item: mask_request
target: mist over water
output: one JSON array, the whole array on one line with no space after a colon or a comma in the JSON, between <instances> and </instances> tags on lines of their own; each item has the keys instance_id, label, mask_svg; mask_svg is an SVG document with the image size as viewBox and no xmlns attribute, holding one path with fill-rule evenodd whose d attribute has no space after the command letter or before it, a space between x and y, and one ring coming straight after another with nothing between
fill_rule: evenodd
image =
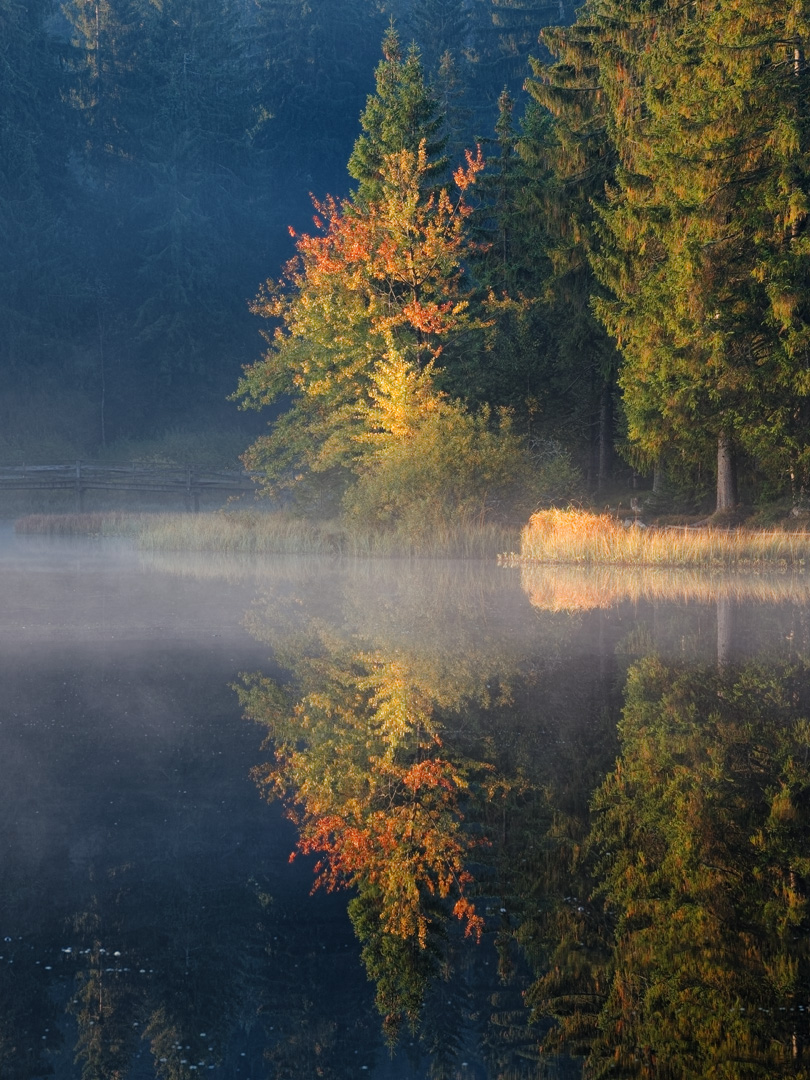
<instances>
[{"instance_id":1,"label":"mist over water","mask_svg":"<svg viewBox=\"0 0 810 1080\"><path fill-rule=\"evenodd\" d=\"M0 1075L14 1077L273 1077L579 1077L585 1052L637 1059L650 1036L640 1019L633 1046L555 1040L560 1016L582 987L548 984L549 970L573 971L572 940L602 957L605 984L655 978L620 950L596 893L596 873L617 911L624 900L609 870L572 864L566 837L607 850L587 811L594 798L611 813L650 814L669 800L667 746L679 745L686 778L721 758L742 797L720 822L702 809L683 819L696 836L762 834L763 865L745 869L793 890L791 929L772 932L759 910L773 910L774 897L737 894L719 878L708 891L725 896L724 982L706 990L713 1008L734 1012L738 1026L750 988L733 964L735 911L757 939L764 971L790 951L794 975L755 983L770 1035L750 1026L735 1032L776 1076L806 1038L802 1025L774 1026L773 1015L797 1016L806 989L805 960L791 935L804 933L804 864L793 856L807 828L801 754L810 622L802 582L712 579L665 585L566 572L537 576L478 563L280 559L244 560L188 555L148 555L107 542L40 541L4 534L0 542L0 807ZM727 1036L702 1032L685 997L672 1005L690 1031L686 1075L707 1075ZM352 891L312 891L315 862L309 851L353 881ZM617 756L636 785L629 811L610 790ZM779 845L771 844L776 789L786 791ZM445 859L461 860L445 895L439 886ZM411 827L416 806L429 809L419 844ZM763 782L740 766L747 739ZM596 1013L615 1021L616 1001L606 991ZM363 850L345 846L350 831L366 837ZM661 760L648 776L644 746ZM234 686L253 687L243 709ZM267 800L269 777L285 798ZM701 892L708 926L717 913Z\"/></svg>"}]
</instances>

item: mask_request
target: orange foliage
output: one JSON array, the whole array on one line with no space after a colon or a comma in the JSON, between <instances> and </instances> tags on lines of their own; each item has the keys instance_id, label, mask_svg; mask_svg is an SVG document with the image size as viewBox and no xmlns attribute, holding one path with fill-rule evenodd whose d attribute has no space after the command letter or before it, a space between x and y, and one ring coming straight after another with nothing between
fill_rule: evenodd
<instances>
[{"instance_id":1,"label":"orange foliage","mask_svg":"<svg viewBox=\"0 0 810 1080\"><path fill-rule=\"evenodd\" d=\"M425 194L422 190L428 163L424 144L416 154L404 151L387 159L388 179L383 198L367 206L357 206L349 200L339 201L330 196L321 201L314 199L316 235L289 233L295 238L298 256L287 265L281 285L261 294L253 308L257 313L285 318L290 330L290 287L300 299L307 295L337 296L342 288L362 295L372 332L399 326L426 336L442 337L459 328L466 306L459 296L460 265L468 241L464 234L463 221L471 212L462 195L485 165L479 148L475 156L467 151L467 165L456 170L453 177L461 194L454 203L446 192ZM426 350L437 355L435 346Z\"/></svg>"},{"instance_id":2,"label":"orange foliage","mask_svg":"<svg viewBox=\"0 0 810 1080\"><path fill-rule=\"evenodd\" d=\"M485 162L479 144L474 157L470 150L465 150L466 168L460 167L453 172L454 182L461 191L465 191L468 187L475 183L477 176L485 167Z\"/></svg>"},{"instance_id":3,"label":"orange foliage","mask_svg":"<svg viewBox=\"0 0 810 1080\"><path fill-rule=\"evenodd\" d=\"M252 312L278 321L274 330L264 335L270 347L260 361L245 368L237 393L248 407L262 408L287 395L293 403L274 423L272 432L255 443L244 458L249 467L264 472L269 486L289 486L292 476L343 467L360 472L373 449L367 437L381 426L374 410L381 372L391 358L415 375L427 373L449 339L475 326L463 288L463 266L471 248L466 222L471 210L464 195L485 164L479 149L455 175L458 187L453 193L433 190L425 143L415 152L406 150L385 157L379 195L369 203L329 198L314 201L314 233L294 235L297 254L286 266L281 280L267 282L252 305Z\"/></svg>"},{"instance_id":4,"label":"orange foliage","mask_svg":"<svg viewBox=\"0 0 810 1080\"><path fill-rule=\"evenodd\" d=\"M432 757L406 766L376 764L376 789L367 805L349 802L345 807L322 813L306 800L289 813L301 830L297 851L321 856L316 865L316 886L331 891L344 885L370 883L378 887L384 899L385 930L403 938L416 937L424 948L430 923L423 910L421 892L442 898L458 893L452 914L465 924L465 934L480 937L484 925L464 891L474 882L464 864L475 841L458 828L462 818L457 802L466 786L450 761Z\"/></svg>"},{"instance_id":5,"label":"orange foliage","mask_svg":"<svg viewBox=\"0 0 810 1080\"><path fill-rule=\"evenodd\" d=\"M432 722L430 702L414 684L400 660L386 660L376 654L353 654L330 664L319 659L312 668L310 690L291 710L279 710L277 696L251 700L252 715L273 721L274 759L254 774L261 784L286 800L288 815L299 828L298 853L318 855L315 887L374 886L382 899L383 931L426 944L432 918L426 898L454 899L453 915L464 923L466 933L479 937L484 926L467 894L473 880L465 865L472 849L485 843L463 827L462 803L469 787L463 770L447 757Z\"/></svg>"}]
</instances>

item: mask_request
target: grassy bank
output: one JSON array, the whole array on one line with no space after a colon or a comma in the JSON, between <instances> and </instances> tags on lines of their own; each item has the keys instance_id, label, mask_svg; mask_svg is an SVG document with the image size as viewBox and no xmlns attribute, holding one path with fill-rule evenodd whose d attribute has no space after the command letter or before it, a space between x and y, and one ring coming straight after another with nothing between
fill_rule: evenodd
<instances>
[{"instance_id":1,"label":"grassy bank","mask_svg":"<svg viewBox=\"0 0 810 1080\"><path fill-rule=\"evenodd\" d=\"M15 522L15 531L27 535L120 537L132 538L142 550L212 552L247 555L256 554L279 554L483 558L494 559L498 552L516 545L518 532L490 524L464 523L431 530L422 536L412 536L394 531L370 533L351 529L339 522L317 522L282 513L238 512L141 514L111 513L50 515L28 515Z\"/></svg>"},{"instance_id":2,"label":"grassy bank","mask_svg":"<svg viewBox=\"0 0 810 1080\"><path fill-rule=\"evenodd\" d=\"M810 563L810 533L775 530L669 527L626 527L614 517L578 510L551 510L535 513L521 532L520 554L501 555L501 561L516 564L553 563L604 564L626 566L691 567L697 566L720 567L756 566L761 564L802 567Z\"/></svg>"},{"instance_id":3,"label":"grassy bank","mask_svg":"<svg viewBox=\"0 0 810 1080\"><path fill-rule=\"evenodd\" d=\"M80 514L41 514L24 516L15 523L17 533L32 535L117 537L132 539L142 550L214 552L245 555L262 554L344 555L355 557L416 557L497 558L505 565L572 564L672 568L686 567L723 568L770 566L800 569L810 564L810 533L802 531L672 527L628 528L615 518L580 510L551 510L536 512L520 533L497 525L466 522L429 530L419 537L396 531L364 532L338 521L314 521L283 512L236 511L201 513L129 513L117 511Z\"/></svg>"}]
</instances>

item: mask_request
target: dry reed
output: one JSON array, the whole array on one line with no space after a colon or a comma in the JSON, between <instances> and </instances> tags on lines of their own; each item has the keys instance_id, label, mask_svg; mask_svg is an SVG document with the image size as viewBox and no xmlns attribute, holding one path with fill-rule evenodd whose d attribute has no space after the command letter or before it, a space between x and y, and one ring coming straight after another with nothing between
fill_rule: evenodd
<instances>
[{"instance_id":1,"label":"dry reed","mask_svg":"<svg viewBox=\"0 0 810 1080\"><path fill-rule=\"evenodd\" d=\"M302 555L346 555L356 557L433 557L494 558L498 551L515 543L518 533L492 524L463 523L431 530L418 537L396 532L364 532L346 527L343 523L309 521L284 512L238 512L141 514L107 513L51 515L30 515L17 521L14 526L18 533L60 536L114 536L134 538L141 550L212 552L245 555L297 554Z\"/></svg>"},{"instance_id":2,"label":"dry reed","mask_svg":"<svg viewBox=\"0 0 810 1080\"><path fill-rule=\"evenodd\" d=\"M500 561L507 564L540 563L608 564L626 566L686 567L697 566L726 568L766 564L798 568L804 566L810 558L810 533L737 529L670 527L665 528L625 526L613 517L579 510L551 510L535 513L522 531L520 554L501 555Z\"/></svg>"}]
</instances>

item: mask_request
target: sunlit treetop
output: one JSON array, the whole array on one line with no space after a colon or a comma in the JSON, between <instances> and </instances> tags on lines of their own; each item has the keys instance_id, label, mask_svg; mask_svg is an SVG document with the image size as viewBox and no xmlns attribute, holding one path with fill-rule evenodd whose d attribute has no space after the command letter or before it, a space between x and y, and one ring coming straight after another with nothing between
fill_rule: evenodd
<instances>
[{"instance_id":1,"label":"sunlit treetop","mask_svg":"<svg viewBox=\"0 0 810 1080\"><path fill-rule=\"evenodd\" d=\"M397 32L391 26L383 39L383 58L376 70L376 94L370 95L360 121L363 131L356 141L348 165L349 175L360 183L353 197L359 203L367 203L378 199L385 184L386 159L405 150L415 153L423 143L425 150L425 174L434 185L446 170L448 162L444 154L447 139L441 135L443 121L436 98L426 83L418 50L412 45L404 57Z\"/></svg>"}]
</instances>

